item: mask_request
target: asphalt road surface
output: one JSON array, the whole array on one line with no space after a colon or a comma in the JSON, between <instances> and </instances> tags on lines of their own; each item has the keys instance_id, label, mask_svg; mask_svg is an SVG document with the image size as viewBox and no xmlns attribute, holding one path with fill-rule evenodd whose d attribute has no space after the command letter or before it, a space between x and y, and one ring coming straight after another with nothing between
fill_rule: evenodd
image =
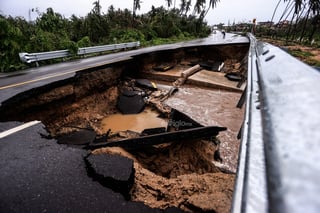
<instances>
[{"instance_id":1,"label":"asphalt road surface","mask_svg":"<svg viewBox=\"0 0 320 213\"><path fill-rule=\"evenodd\" d=\"M13 96L22 92L54 82L66 79L74 76L76 72L121 61L129 60L133 56L156 51L181 48L181 47L207 45L231 43L247 43L250 41L245 37L232 34L227 34L225 39L223 39L221 33L218 32L205 39L199 39L186 42L182 42L174 44L162 45L134 50L112 54L88 58L81 59L45 66L34 68L7 74L0 74L0 104L4 101Z\"/></svg>"},{"instance_id":2,"label":"asphalt road surface","mask_svg":"<svg viewBox=\"0 0 320 213\"><path fill-rule=\"evenodd\" d=\"M87 154L85 150L79 149L57 144L56 141L46 139L41 136L47 134L43 125L40 123L0 139L0 166L1 170L0 181L0 212L163 212L158 209L152 209L146 206L142 203L126 201L124 197L108 188L104 187L99 183L88 176L84 158ZM22 124L17 122L11 122L7 123L0 123L0 131ZM177 209L169 209L165 212L181 212Z\"/></svg>"}]
</instances>

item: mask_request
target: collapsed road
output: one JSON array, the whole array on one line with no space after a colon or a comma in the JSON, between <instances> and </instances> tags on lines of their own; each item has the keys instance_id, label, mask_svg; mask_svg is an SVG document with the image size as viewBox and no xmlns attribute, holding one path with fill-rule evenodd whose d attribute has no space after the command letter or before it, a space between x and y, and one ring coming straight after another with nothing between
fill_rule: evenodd
<instances>
[{"instance_id":1,"label":"collapsed road","mask_svg":"<svg viewBox=\"0 0 320 213\"><path fill-rule=\"evenodd\" d=\"M77 72L73 75L71 71L66 76L43 83L40 77L34 85L25 80L23 84L16 83L11 86L2 86L0 129L4 133L25 122L31 126L14 133L1 136L0 150L2 174L0 178L0 210L11 212L32 211L65 212L69 211L142 212L198 212L230 212L239 148L238 133L242 124L244 110L236 107L244 89L247 67L248 39L236 36L227 36L226 40L211 38L214 45L207 41L200 45L196 42L149 52L145 50L129 57L95 67L91 67ZM240 79L230 80L226 74L236 74ZM16 89L10 95L10 88ZM42 121L29 124L35 120Z\"/></svg>"}]
</instances>

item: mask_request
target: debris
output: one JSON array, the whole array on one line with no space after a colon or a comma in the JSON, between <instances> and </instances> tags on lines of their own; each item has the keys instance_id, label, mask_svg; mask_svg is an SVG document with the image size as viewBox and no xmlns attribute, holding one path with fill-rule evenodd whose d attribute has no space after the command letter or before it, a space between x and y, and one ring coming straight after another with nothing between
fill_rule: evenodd
<instances>
[{"instance_id":1,"label":"debris","mask_svg":"<svg viewBox=\"0 0 320 213\"><path fill-rule=\"evenodd\" d=\"M221 157L219 149L217 149L214 153L214 159L215 161L219 161L221 164L223 160Z\"/></svg>"},{"instance_id":2,"label":"debris","mask_svg":"<svg viewBox=\"0 0 320 213\"><path fill-rule=\"evenodd\" d=\"M166 117L169 117L170 111L171 113L171 109L170 107L166 105L162 102L165 97L160 100L158 99L160 98L156 98L151 96L147 101L147 103L155 108L160 112Z\"/></svg>"},{"instance_id":3,"label":"debris","mask_svg":"<svg viewBox=\"0 0 320 213\"><path fill-rule=\"evenodd\" d=\"M118 99L117 106L121 113L126 114L137 114L144 110L145 104L145 103L142 95L126 96L122 94L123 95L120 95Z\"/></svg>"},{"instance_id":4,"label":"debris","mask_svg":"<svg viewBox=\"0 0 320 213\"><path fill-rule=\"evenodd\" d=\"M165 64L161 65L155 66L154 65L153 70L158 71L164 72L169 70L173 68L175 65L173 64Z\"/></svg>"},{"instance_id":5,"label":"debris","mask_svg":"<svg viewBox=\"0 0 320 213\"><path fill-rule=\"evenodd\" d=\"M191 62L190 65L193 66L197 64L199 64L201 68L205 69L209 71L212 71L221 72L225 64L224 63L224 62L219 61L221 62Z\"/></svg>"},{"instance_id":6,"label":"debris","mask_svg":"<svg viewBox=\"0 0 320 213\"><path fill-rule=\"evenodd\" d=\"M95 140L96 134L93 130L84 129L80 129L82 130L76 131L62 135L57 138L57 142L60 144L79 145L85 145L91 143Z\"/></svg>"},{"instance_id":7,"label":"debris","mask_svg":"<svg viewBox=\"0 0 320 213\"><path fill-rule=\"evenodd\" d=\"M244 104L246 99L247 87L245 87L244 91L243 91L239 100L236 106L238 108L242 108Z\"/></svg>"},{"instance_id":8,"label":"debris","mask_svg":"<svg viewBox=\"0 0 320 213\"><path fill-rule=\"evenodd\" d=\"M224 76L227 78L229 79L227 80L234 81L241 81L242 79L242 78L241 74L236 72L231 72L233 73L228 73Z\"/></svg>"},{"instance_id":9,"label":"debris","mask_svg":"<svg viewBox=\"0 0 320 213\"><path fill-rule=\"evenodd\" d=\"M201 66L200 65L196 65L186 70L181 73L181 77L186 79L200 70L201 70Z\"/></svg>"},{"instance_id":10,"label":"debris","mask_svg":"<svg viewBox=\"0 0 320 213\"><path fill-rule=\"evenodd\" d=\"M161 84L157 84L157 88L160 90L164 90L167 91L171 90L172 86L168 85Z\"/></svg>"},{"instance_id":11,"label":"debris","mask_svg":"<svg viewBox=\"0 0 320 213\"><path fill-rule=\"evenodd\" d=\"M136 138L140 136L141 135L137 132L129 130L125 131L120 131L118 134L119 137L126 138Z\"/></svg>"},{"instance_id":12,"label":"debris","mask_svg":"<svg viewBox=\"0 0 320 213\"><path fill-rule=\"evenodd\" d=\"M166 128L164 127L159 127L157 128L151 128L143 130L141 134L143 136L147 135L151 135L158 134L166 132Z\"/></svg>"},{"instance_id":13,"label":"debris","mask_svg":"<svg viewBox=\"0 0 320 213\"><path fill-rule=\"evenodd\" d=\"M136 79L135 81L137 85L138 86L148 89L153 90L157 90L157 85L153 82L147 79Z\"/></svg>"},{"instance_id":14,"label":"debris","mask_svg":"<svg viewBox=\"0 0 320 213\"><path fill-rule=\"evenodd\" d=\"M132 97L138 95L145 95L141 93L143 92L135 91L126 90L126 89L122 91L122 95L129 97Z\"/></svg>"},{"instance_id":15,"label":"debris","mask_svg":"<svg viewBox=\"0 0 320 213\"><path fill-rule=\"evenodd\" d=\"M202 127L204 126L200 124L185 114L177 110L173 109L172 109L169 122L168 121L167 131L175 130L175 131L179 130L196 128L198 127Z\"/></svg>"},{"instance_id":16,"label":"debris","mask_svg":"<svg viewBox=\"0 0 320 213\"><path fill-rule=\"evenodd\" d=\"M129 192L134 182L134 173L133 160L119 155L97 154L98 155L90 154L85 158L85 164L86 162L88 172L90 177L97 181L102 185L106 187L111 188L113 191L121 193L125 198L129 199Z\"/></svg>"},{"instance_id":17,"label":"debris","mask_svg":"<svg viewBox=\"0 0 320 213\"><path fill-rule=\"evenodd\" d=\"M115 142L103 143L99 143L89 144L89 149L95 149L105 147L121 147L127 150L136 150L149 147L160 144L173 142L178 141L183 142L184 140L188 140L208 138L218 135L220 131L224 131L228 128L223 127L211 126L206 127L200 127L172 132L168 132L147 136L143 136L139 138L133 138L119 141Z\"/></svg>"},{"instance_id":18,"label":"debris","mask_svg":"<svg viewBox=\"0 0 320 213\"><path fill-rule=\"evenodd\" d=\"M179 87L184 84L187 79L192 75L199 71L200 69L201 71L201 69L200 65L196 65L186 70L181 73L181 77L176 80L173 84L173 89L175 89Z\"/></svg>"}]
</instances>

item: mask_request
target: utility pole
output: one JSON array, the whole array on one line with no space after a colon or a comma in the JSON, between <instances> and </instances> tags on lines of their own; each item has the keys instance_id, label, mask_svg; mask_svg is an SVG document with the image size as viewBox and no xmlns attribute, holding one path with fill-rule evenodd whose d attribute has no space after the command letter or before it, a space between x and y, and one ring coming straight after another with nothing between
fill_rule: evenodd
<instances>
[{"instance_id":1,"label":"utility pole","mask_svg":"<svg viewBox=\"0 0 320 213\"><path fill-rule=\"evenodd\" d=\"M100 16L100 0L98 0L98 13Z\"/></svg>"}]
</instances>

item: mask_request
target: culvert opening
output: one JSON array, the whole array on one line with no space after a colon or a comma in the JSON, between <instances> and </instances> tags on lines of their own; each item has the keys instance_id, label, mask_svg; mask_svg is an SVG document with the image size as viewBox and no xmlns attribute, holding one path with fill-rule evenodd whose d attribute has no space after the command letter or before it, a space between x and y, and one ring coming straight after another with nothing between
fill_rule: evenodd
<instances>
[{"instance_id":1,"label":"culvert opening","mask_svg":"<svg viewBox=\"0 0 320 213\"><path fill-rule=\"evenodd\" d=\"M132 60L78 73L75 77L62 82L55 83L20 94L5 102L0 106L1 121L15 120L20 121L41 120L46 126L53 138L76 131L74 127L83 128L92 128L100 142L109 142L145 136L141 130L147 128L166 128L170 120L171 107L183 112L205 126L226 126L228 130L219 134L217 140L203 139L192 139L186 138L169 143L164 143L138 150L127 150L120 147L107 147L94 150L93 154L121 155L133 160L134 170L134 182L128 193L131 200L142 202L151 207L165 209L173 206L188 211L204 211L229 212L231 203L238 149L238 142L236 137L242 121L243 111L235 108L241 95L235 82L230 83L224 74L232 72L245 73L247 45L239 45L225 49L221 46L209 49L203 48L193 48L186 50L177 50L169 53L165 52L139 56ZM129 126L129 121L136 118L123 118L117 117L121 113L117 107L119 98L124 92L127 98L140 95L142 100L149 104L142 108L139 114L143 119L133 124L134 128L141 124L138 129L127 128L108 131L118 122L122 128L122 122ZM202 63L203 68L196 73L175 90L171 90L173 83L181 77L181 72L193 66L195 62ZM155 91L148 85L140 85L132 84L132 79L152 78L158 87ZM211 81L214 77L227 85L227 89ZM222 60L225 64L219 73L209 70L222 65ZM102 183L107 180L98 175L94 174ZM156 134L163 133L163 129L153 130ZM157 120L152 127L150 116ZM217 58L218 64L211 58ZM156 100L161 100L164 104L160 104ZM177 121L176 126L182 124ZM184 121L183 126L189 123Z\"/></svg>"}]
</instances>

